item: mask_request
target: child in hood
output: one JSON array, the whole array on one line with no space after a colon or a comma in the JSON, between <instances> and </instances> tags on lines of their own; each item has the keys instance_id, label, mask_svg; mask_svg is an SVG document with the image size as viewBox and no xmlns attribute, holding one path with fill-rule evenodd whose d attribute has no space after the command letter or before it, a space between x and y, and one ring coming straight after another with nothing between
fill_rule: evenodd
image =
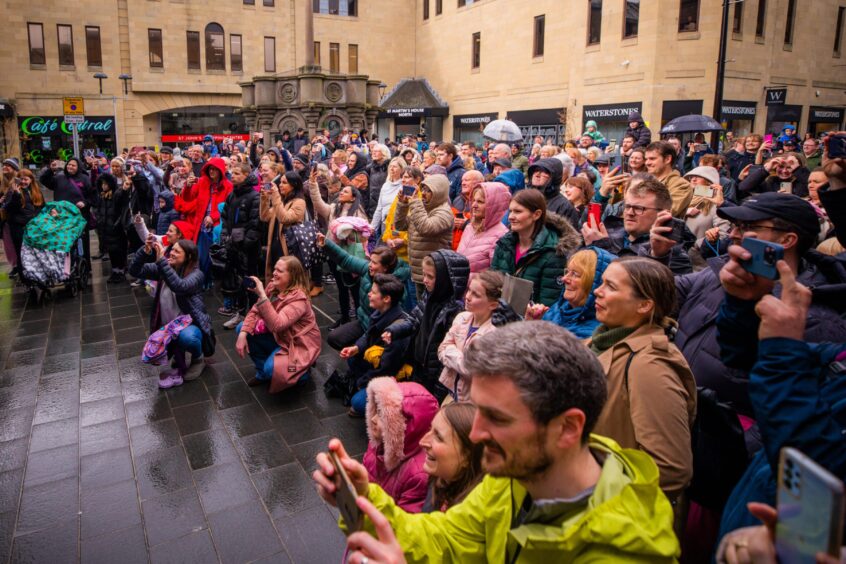
<instances>
[{"instance_id":1,"label":"child in hood","mask_svg":"<svg viewBox=\"0 0 846 564\"><path fill-rule=\"evenodd\" d=\"M366 422L369 441L363 462L371 480L382 487L395 501L398 506L410 513L420 512L427 494L429 477L423 468L427 453L419 445L420 440L427 433L438 410L438 402L428 391L419 384L411 382L397 382L393 377L380 377L372 379L367 387Z\"/></svg>"},{"instance_id":2,"label":"child in hood","mask_svg":"<svg viewBox=\"0 0 846 564\"><path fill-rule=\"evenodd\" d=\"M599 132L598 127L596 121L591 120L586 122L586 128L582 136L588 136L593 139L595 144L598 144L604 141L604 136Z\"/></svg>"},{"instance_id":3,"label":"child in hood","mask_svg":"<svg viewBox=\"0 0 846 564\"><path fill-rule=\"evenodd\" d=\"M180 216L179 212L174 209L174 204L175 194L169 190L164 190L159 193L158 202L159 211L156 226L156 235L165 235L173 222L179 220Z\"/></svg>"}]
</instances>

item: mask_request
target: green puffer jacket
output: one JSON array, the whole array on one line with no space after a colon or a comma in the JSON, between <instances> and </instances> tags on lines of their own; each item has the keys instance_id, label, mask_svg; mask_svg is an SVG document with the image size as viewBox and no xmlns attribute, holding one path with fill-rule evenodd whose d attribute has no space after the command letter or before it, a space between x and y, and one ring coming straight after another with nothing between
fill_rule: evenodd
<instances>
[{"instance_id":1,"label":"green puffer jacket","mask_svg":"<svg viewBox=\"0 0 846 564\"><path fill-rule=\"evenodd\" d=\"M327 256L334 260L337 265L346 271L360 276L359 293L359 306L356 312L358 321L365 332L369 326L371 310L368 295L372 285L372 279L369 272L369 260L350 255L339 246L327 238L325 242L325 249ZM409 264L399 258L397 265L393 273L404 285L412 273Z\"/></svg>"},{"instance_id":2,"label":"green puffer jacket","mask_svg":"<svg viewBox=\"0 0 846 564\"><path fill-rule=\"evenodd\" d=\"M512 528L512 521L524 502L527 492L517 480L487 476L463 501L444 512L410 514L399 508L378 485L368 485L367 497L385 516L392 525L408 563L437 562L471 564L489 562L524 564L618 562L668 563L677 561L681 549L673 530L673 509L658 485L659 472L651 457L642 451L622 448L613 440L592 434L588 446L597 457L604 458L601 474L586 505L578 505L549 523L528 523ZM373 524L367 519L364 528L373 533Z\"/></svg>"},{"instance_id":3,"label":"green puffer jacket","mask_svg":"<svg viewBox=\"0 0 846 564\"><path fill-rule=\"evenodd\" d=\"M537 236L528 252L515 265L515 259L518 237L514 232L507 233L497 241L490 269L531 281L534 285L532 301L550 306L557 301L563 289L556 280L563 274L566 261L570 254L582 246L581 236L569 222L557 214L548 213L546 223Z\"/></svg>"}]
</instances>

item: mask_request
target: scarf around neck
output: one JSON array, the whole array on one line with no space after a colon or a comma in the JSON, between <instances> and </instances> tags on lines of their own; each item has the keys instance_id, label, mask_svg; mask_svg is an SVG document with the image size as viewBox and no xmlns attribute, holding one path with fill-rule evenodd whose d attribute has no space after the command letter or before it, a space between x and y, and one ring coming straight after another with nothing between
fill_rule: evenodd
<instances>
[{"instance_id":1,"label":"scarf around neck","mask_svg":"<svg viewBox=\"0 0 846 564\"><path fill-rule=\"evenodd\" d=\"M591 338L590 349L597 355L601 354L636 331L637 328L625 327L621 327L610 329L601 323L595 330Z\"/></svg>"}]
</instances>

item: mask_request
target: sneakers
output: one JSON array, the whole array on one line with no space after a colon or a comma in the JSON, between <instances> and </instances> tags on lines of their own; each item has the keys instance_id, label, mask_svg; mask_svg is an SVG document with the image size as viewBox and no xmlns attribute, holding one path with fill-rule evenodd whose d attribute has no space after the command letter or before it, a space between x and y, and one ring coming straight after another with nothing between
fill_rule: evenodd
<instances>
[{"instance_id":1,"label":"sneakers","mask_svg":"<svg viewBox=\"0 0 846 564\"><path fill-rule=\"evenodd\" d=\"M313 298L317 297L322 294L324 290L322 286L315 286L310 290L309 295L312 299Z\"/></svg>"},{"instance_id":2,"label":"sneakers","mask_svg":"<svg viewBox=\"0 0 846 564\"><path fill-rule=\"evenodd\" d=\"M324 284L335 285L336 281L334 277L330 274L323 276L322 280Z\"/></svg>"},{"instance_id":3,"label":"sneakers","mask_svg":"<svg viewBox=\"0 0 846 564\"><path fill-rule=\"evenodd\" d=\"M226 330L231 330L236 328L238 324L242 322L245 318L238 312L222 325Z\"/></svg>"},{"instance_id":4,"label":"sneakers","mask_svg":"<svg viewBox=\"0 0 846 564\"><path fill-rule=\"evenodd\" d=\"M191 363L186 372L182 378L186 381L190 381L194 380L198 378L202 372L205 366L202 356L192 359Z\"/></svg>"},{"instance_id":5,"label":"sneakers","mask_svg":"<svg viewBox=\"0 0 846 564\"><path fill-rule=\"evenodd\" d=\"M113 270L110 276L107 280L107 283L110 284L122 283L126 281L125 274L121 271Z\"/></svg>"},{"instance_id":6,"label":"sneakers","mask_svg":"<svg viewBox=\"0 0 846 564\"><path fill-rule=\"evenodd\" d=\"M256 387L261 385L265 382L264 381L259 379L255 376L253 376L246 384L250 387Z\"/></svg>"},{"instance_id":7,"label":"sneakers","mask_svg":"<svg viewBox=\"0 0 846 564\"><path fill-rule=\"evenodd\" d=\"M108 254L104 254L98 258L102 261L109 261L110 259L109 255Z\"/></svg>"},{"instance_id":8,"label":"sneakers","mask_svg":"<svg viewBox=\"0 0 846 564\"><path fill-rule=\"evenodd\" d=\"M228 305L224 305L217 309L219 314L223 315L224 316L231 316L237 313L237 310L233 309L232 306Z\"/></svg>"},{"instance_id":9,"label":"sneakers","mask_svg":"<svg viewBox=\"0 0 846 564\"><path fill-rule=\"evenodd\" d=\"M134 288L139 287L143 284L143 280L139 279L136 279L136 280L130 283L130 287Z\"/></svg>"},{"instance_id":10,"label":"sneakers","mask_svg":"<svg viewBox=\"0 0 846 564\"><path fill-rule=\"evenodd\" d=\"M178 370L172 369L161 373L159 381L159 389L168 389L182 385L184 381Z\"/></svg>"}]
</instances>

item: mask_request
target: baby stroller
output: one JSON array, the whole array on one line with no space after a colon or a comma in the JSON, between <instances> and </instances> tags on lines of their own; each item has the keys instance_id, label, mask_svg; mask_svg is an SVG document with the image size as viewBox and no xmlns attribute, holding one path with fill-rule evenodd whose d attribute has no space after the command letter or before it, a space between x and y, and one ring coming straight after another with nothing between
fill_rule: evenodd
<instances>
[{"instance_id":1,"label":"baby stroller","mask_svg":"<svg viewBox=\"0 0 846 564\"><path fill-rule=\"evenodd\" d=\"M75 296L88 285L90 277L89 265L84 259L83 253L82 236L85 232L86 221L76 206L71 202L47 202L42 211L27 224L22 246L21 259L23 273L21 279L37 302L53 298L52 289L63 286L71 296Z\"/></svg>"}]
</instances>

